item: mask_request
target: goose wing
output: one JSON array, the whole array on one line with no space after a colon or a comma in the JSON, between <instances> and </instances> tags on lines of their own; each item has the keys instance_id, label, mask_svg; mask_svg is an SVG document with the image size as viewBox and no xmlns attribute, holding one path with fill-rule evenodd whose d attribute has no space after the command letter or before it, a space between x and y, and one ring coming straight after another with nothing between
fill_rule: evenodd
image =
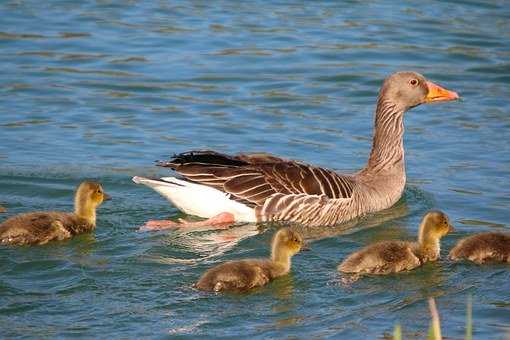
<instances>
[{"instance_id":1,"label":"goose wing","mask_svg":"<svg viewBox=\"0 0 510 340\"><path fill-rule=\"evenodd\" d=\"M43 244L53 239L63 239L71 236L69 232L64 227L71 217L69 213L53 212L34 212L17 215L10 218L0 225L0 243L19 244ZM59 237L63 235L66 237Z\"/></svg>"},{"instance_id":2,"label":"goose wing","mask_svg":"<svg viewBox=\"0 0 510 340\"><path fill-rule=\"evenodd\" d=\"M262 206L267 199L276 194L295 196L296 195L309 195L325 197L330 199L351 198L355 182L351 176L340 175L330 170L262 153L253 154L227 155L211 151L192 151L176 155L168 161L158 162L159 166L171 168L186 179L190 181L213 187L231 195L235 199L251 206Z\"/></svg>"}]
</instances>

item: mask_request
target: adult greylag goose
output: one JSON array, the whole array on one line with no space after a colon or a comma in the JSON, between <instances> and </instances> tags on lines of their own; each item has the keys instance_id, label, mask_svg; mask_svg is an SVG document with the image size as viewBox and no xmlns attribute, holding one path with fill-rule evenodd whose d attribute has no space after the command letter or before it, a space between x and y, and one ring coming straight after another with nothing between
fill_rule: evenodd
<instances>
[{"instance_id":1,"label":"adult greylag goose","mask_svg":"<svg viewBox=\"0 0 510 340\"><path fill-rule=\"evenodd\" d=\"M41 245L53 240L62 240L70 238L75 235L94 230L96 225L96 208L106 200L110 199L110 196L104 192L102 186L98 183L85 181L80 184L76 191L74 201L75 209L72 213L56 211L43 211L27 213L16 215L9 218L0 224L0 244L13 245Z\"/></svg>"},{"instance_id":2,"label":"adult greylag goose","mask_svg":"<svg viewBox=\"0 0 510 340\"><path fill-rule=\"evenodd\" d=\"M389 274L413 269L429 261L435 261L439 258L440 252L440 239L454 229L450 223L446 214L440 211L431 211L425 215L419 229L418 242L394 241L396 240L378 242L367 246L356 252L350 255L338 266L338 270L345 273L352 273Z\"/></svg>"},{"instance_id":3,"label":"adult greylag goose","mask_svg":"<svg viewBox=\"0 0 510 340\"><path fill-rule=\"evenodd\" d=\"M447 101L458 99L457 93L445 89L427 80L420 74L413 72L397 72L385 79L380 91L377 103L372 148L367 164L362 170L353 174L339 174L334 171L266 154L241 154L232 156L211 151L193 151L175 155L170 161L158 162L158 166L169 167L180 176L154 179L135 176L132 181L149 186L164 196L177 208L188 214L209 218L223 213L221 221L253 222L274 221L290 221L312 226L332 226L365 214L389 208L400 199L406 180L403 140L404 129L403 116L406 111L423 103ZM165 227L164 221L158 221L161 227Z\"/></svg>"}]
</instances>

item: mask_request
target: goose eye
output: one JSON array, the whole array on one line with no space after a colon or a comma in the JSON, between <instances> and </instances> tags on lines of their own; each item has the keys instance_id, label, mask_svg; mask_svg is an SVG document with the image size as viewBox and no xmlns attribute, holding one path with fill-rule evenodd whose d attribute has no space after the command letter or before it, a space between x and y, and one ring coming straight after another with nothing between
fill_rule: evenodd
<instances>
[{"instance_id":1,"label":"goose eye","mask_svg":"<svg viewBox=\"0 0 510 340\"><path fill-rule=\"evenodd\" d=\"M410 85L415 86L419 84L417 83L419 83L417 79L411 79L409 82Z\"/></svg>"}]
</instances>

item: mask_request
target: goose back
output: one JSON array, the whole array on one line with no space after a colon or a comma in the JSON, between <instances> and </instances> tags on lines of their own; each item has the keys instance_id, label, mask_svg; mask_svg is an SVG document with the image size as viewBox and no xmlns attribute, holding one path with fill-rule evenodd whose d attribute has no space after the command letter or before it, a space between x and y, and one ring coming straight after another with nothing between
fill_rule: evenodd
<instances>
[{"instance_id":1,"label":"goose back","mask_svg":"<svg viewBox=\"0 0 510 340\"><path fill-rule=\"evenodd\" d=\"M449 253L449 257L454 260L466 259L481 264L488 261L501 262L510 262L510 235L496 232L488 232L470 236L466 238L461 239Z\"/></svg>"},{"instance_id":2,"label":"goose back","mask_svg":"<svg viewBox=\"0 0 510 340\"><path fill-rule=\"evenodd\" d=\"M348 257L339 265L338 270L347 273L360 273L383 274L395 273L401 271L414 269L419 266L421 262L412 251L412 244L408 242L398 241L382 241L368 246L352 254Z\"/></svg>"},{"instance_id":3,"label":"goose back","mask_svg":"<svg viewBox=\"0 0 510 340\"><path fill-rule=\"evenodd\" d=\"M59 240L71 237L73 235L92 230L96 227L84 219L79 217L72 213L51 211L49 212L34 212L17 215L10 218L0 224L0 243L5 244L19 245L30 244L43 244L53 240Z\"/></svg>"},{"instance_id":4,"label":"goose back","mask_svg":"<svg viewBox=\"0 0 510 340\"><path fill-rule=\"evenodd\" d=\"M202 290L211 291L221 291L225 290L234 291L244 291L267 284L277 276L275 265L271 260L241 260L239 261L230 261L210 269L204 274L196 284L195 287Z\"/></svg>"}]
</instances>

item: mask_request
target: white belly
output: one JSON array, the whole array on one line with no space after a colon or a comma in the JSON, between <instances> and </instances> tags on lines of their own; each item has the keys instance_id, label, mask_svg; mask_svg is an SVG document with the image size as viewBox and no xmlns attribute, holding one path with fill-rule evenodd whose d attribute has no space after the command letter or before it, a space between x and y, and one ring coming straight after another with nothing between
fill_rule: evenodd
<instances>
[{"instance_id":1,"label":"white belly","mask_svg":"<svg viewBox=\"0 0 510 340\"><path fill-rule=\"evenodd\" d=\"M159 193L172 203L177 208L187 214L194 215L205 218L209 218L217 215L223 212L228 212L233 214L237 222L256 222L256 218L254 209L234 200L230 199L228 194L216 189L202 185L178 179L174 177L167 177L156 180L135 176L132 180L138 184L143 184L153 189Z\"/></svg>"}]
</instances>

